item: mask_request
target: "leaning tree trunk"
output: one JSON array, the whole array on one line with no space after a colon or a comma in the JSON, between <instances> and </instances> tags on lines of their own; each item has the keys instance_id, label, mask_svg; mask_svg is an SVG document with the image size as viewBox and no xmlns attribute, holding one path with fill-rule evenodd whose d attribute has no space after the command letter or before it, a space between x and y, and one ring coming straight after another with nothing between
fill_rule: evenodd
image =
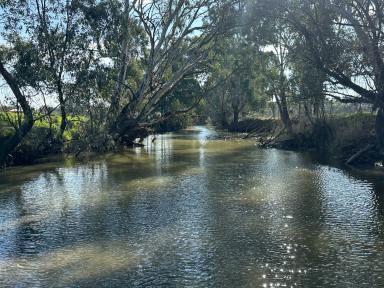
<instances>
[{"instance_id":1,"label":"leaning tree trunk","mask_svg":"<svg viewBox=\"0 0 384 288\"><path fill-rule=\"evenodd\" d=\"M67 115L65 102L62 84L61 80L60 79L57 84L60 107L61 116L61 120L59 134L59 138L62 138L68 123L67 119Z\"/></svg>"},{"instance_id":2,"label":"leaning tree trunk","mask_svg":"<svg viewBox=\"0 0 384 288\"><path fill-rule=\"evenodd\" d=\"M285 95L284 96L281 100L281 118L285 126L290 134L292 131L292 124L288 110L287 102L286 99Z\"/></svg>"},{"instance_id":3,"label":"leaning tree trunk","mask_svg":"<svg viewBox=\"0 0 384 288\"><path fill-rule=\"evenodd\" d=\"M238 131L239 115L239 109L235 108L233 111L233 117L232 130L234 131Z\"/></svg>"},{"instance_id":4,"label":"leaning tree trunk","mask_svg":"<svg viewBox=\"0 0 384 288\"><path fill-rule=\"evenodd\" d=\"M226 129L230 128L229 127L229 124L227 120L227 117L225 112L222 112L220 116L220 122L221 128Z\"/></svg>"},{"instance_id":5,"label":"leaning tree trunk","mask_svg":"<svg viewBox=\"0 0 384 288\"><path fill-rule=\"evenodd\" d=\"M25 96L21 92L17 83L14 77L9 73L0 61L0 73L3 77L11 89L22 109L24 117L20 127L17 128L15 134L1 143L0 144L0 165L5 166L8 155L19 145L21 141L27 134L32 128L34 123L32 110Z\"/></svg>"},{"instance_id":6,"label":"leaning tree trunk","mask_svg":"<svg viewBox=\"0 0 384 288\"><path fill-rule=\"evenodd\" d=\"M384 107L380 107L377 113L375 126L376 134L377 139L380 152L381 156L384 157Z\"/></svg>"},{"instance_id":7,"label":"leaning tree trunk","mask_svg":"<svg viewBox=\"0 0 384 288\"><path fill-rule=\"evenodd\" d=\"M60 105L61 115L60 133L61 138L62 137L64 133L68 123L67 119L67 115L66 110L64 104L62 105Z\"/></svg>"},{"instance_id":8,"label":"leaning tree trunk","mask_svg":"<svg viewBox=\"0 0 384 288\"><path fill-rule=\"evenodd\" d=\"M279 110L280 117L283 124L289 133L292 133L292 124L288 110L287 102L286 99L285 95L281 95L280 99L279 100L277 96L276 98Z\"/></svg>"},{"instance_id":9,"label":"leaning tree trunk","mask_svg":"<svg viewBox=\"0 0 384 288\"><path fill-rule=\"evenodd\" d=\"M142 124L137 119L126 116L122 112L114 123L109 129L109 133L113 136L115 142L124 145L133 145L135 138L146 138L149 134L149 128Z\"/></svg>"},{"instance_id":10,"label":"leaning tree trunk","mask_svg":"<svg viewBox=\"0 0 384 288\"><path fill-rule=\"evenodd\" d=\"M19 127L14 135L6 140L2 143L0 145L0 165L3 166L5 165L9 154L14 151L15 148L19 145L21 141L27 134L31 129L33 125L33 123L32 112L31 115L26 116L24 113L24 119L23 124Z\"/></svg>"},{"instance_id":11,"label":"leaning tree trunk","mask_svg":"<svg viewBox=\"0 0 384 288\"><path fill-rule=\"evenodd\" d=\"M229 124L227 118L227 114L226 112L224 98L225 94L223 94L221 99L220 108L220 120L221 128L226 129L228 129L229 128Z\"/></svg>"}]
</instances>

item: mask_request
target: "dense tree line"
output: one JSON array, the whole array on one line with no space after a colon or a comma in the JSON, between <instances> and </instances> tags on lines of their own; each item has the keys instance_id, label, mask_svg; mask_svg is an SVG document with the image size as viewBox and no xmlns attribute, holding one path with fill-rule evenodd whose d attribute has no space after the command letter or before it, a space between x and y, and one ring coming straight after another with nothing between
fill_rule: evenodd
<instances>
[{"instance_id":1,"label":"dense tree line","mask_svg":"<svg viewBox=\"0 0 384 288\"><path fill-rule=\"evenodd\" d=\"M195 0L191 1L175 0L6 0L1 2L0 73L9 92L0 99L6 117L14 132L2 136L0 144L0 162L5 163L26 138L37 134L38 147L45 147L40 151L80 153L85 150L110 150L122 145L131 145L135 139L144 137L158 129L176 129L195 121L207 118L218 126L235 131L240 130L239 123L243 116L253 113L268 115L277 113L287 134L297 133L295 123L299 121L314 125L325 118L327 105L337 102L363 105L377 111L375 129L377 147L384 152L384 111L383 2L375 0L261 0L254 1L237 0ZM38 121L47 123L45 129L36 130ZM10 114L9 107L18 110ZM192 112L194 119L187 119Z\"/></svg>"}]
</instances>

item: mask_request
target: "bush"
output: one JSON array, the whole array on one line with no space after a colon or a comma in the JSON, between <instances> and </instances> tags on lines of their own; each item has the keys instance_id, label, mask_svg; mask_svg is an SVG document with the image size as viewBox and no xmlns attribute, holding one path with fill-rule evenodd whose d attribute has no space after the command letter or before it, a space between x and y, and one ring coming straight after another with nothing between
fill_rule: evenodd
<instances>
[{"instance_id":1,"label":"bush","mask_svg":"<svg viewBox=\"0 0 384 288\"><path fill-rule=\"evenodd\" d=\"M314 123L311 132L310 137L313 144L313 147L318 151L330 151L332 148L334 143L333 143L335 133L334 129L328 122L323 120L319 120Z\"/></svg>"},{"instance_id":2,"label":"bush","mask_svg":"<svg viewBox=\"0 0 384 288\"><path fill-rule=\"evenodd\" d=\"M0 137L4 137L5 138L13 136L15 133L15 129L12 127L2 127L4 128L0 128Z\"/></svg>"},{"instance_id":3,"label":"bush","mask_svg":"<svg viewBox=\"0 0 384 288\"><path fill-rule=\"evenodd\" d=\"M18 165L21 164L32 163L38 158L52 154L58 153L62 151L63 146L63 142L55 137L55 132L48 128L34 127L31 130L18 146L12 154L10 161L14 164Z\"/></svg>"},{"instance_id":4,"label":"bush","mask_svg":"<svg viewBox=\"0 0 384 288\"><path fill-rule=\"evenodd\" d=\"M352 114L340 116L330 120L329 123L330 127L335 131L335 136L333 140L333 145L337 147L341 147L346 145L352 142L364 141L364 139L369 139L375 136L375 115L366 113L355 113L357 114Z\"/></svg>"}]
</instances>

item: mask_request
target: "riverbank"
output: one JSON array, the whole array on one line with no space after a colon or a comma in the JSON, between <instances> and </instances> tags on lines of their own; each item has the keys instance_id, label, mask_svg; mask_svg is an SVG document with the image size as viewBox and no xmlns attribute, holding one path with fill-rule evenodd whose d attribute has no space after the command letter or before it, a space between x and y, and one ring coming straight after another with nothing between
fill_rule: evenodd
<instances>
[{"instance_id":1,"label":"riverbank","mask_svg":"<svg viewBox=\"0 0 384 288\"><path fill-rule=\"evenodd\" d=\"M351 165L362 165L367 166L380 165L382 158L376 144L375 129L375 115L370 113L356 113L354 114L343 115L324 120L305 124L293 122L293 133L288 133L277 121L255 119L252 126L252 120L248 119L243 127L253 127L252 131L244 129L240 132L246 133L247 137L252 136L257 140L260 146L294 151L309 152L313 153L322 158L326 158L330 160Z\"/></svg>"},{"instance_id":2,"label":"riverbank","mask_svg":"<svg viewBox=\"0 0 384 288\"><path fill-rule=\"evenodd\" d=\"M325 121L319 121L306 125L294 122L293 133L289 134L284 130L279 120L275 119L248 118L239 122L237 133L223 130L218 130L214 133L207 134L207 140L221 139L228 140L253 139L259 147L305 152L309 152L322 159L328 159L329 162L344 163L355 165L373 166L382 161L379 151L375 146L375 115L368 113L357 113L332 118ZM103 154L113 151L119 152L127 148L112 149L100 151L86 149L81 151L72 140L77 137L74 129L67 132L62 142L55 140L55 136L51 129L44 127L43 121L39 126L35 127L23 141L9 159L9 166L27 165L50 161L49 159L60 159L68 156L76 158L80 156L85 159L91 155ZM185 129L186 132L194 133L196 129ZM156 135L163 134L161 128ZM152 136L151 141L157 138Z\"/></svg>"}]
</instances>

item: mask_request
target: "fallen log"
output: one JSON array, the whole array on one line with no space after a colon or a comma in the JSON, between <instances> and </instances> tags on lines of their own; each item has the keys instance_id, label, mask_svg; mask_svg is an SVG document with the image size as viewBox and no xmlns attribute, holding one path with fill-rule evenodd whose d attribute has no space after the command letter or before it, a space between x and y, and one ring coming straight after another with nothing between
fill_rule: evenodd
<instances>
[{"instance_id":1,"label":"fallen log","mask_svg":"<svg viewBox=\"0 0 384 288\"><path fill-rule=\"evenodd\" d=\"M368 144L368 145L351 156L351 157L344 163L348 165L352 163L356 160L363 154L368 151L374 148L377 145L372 144Z\"/></svg>"}]
</instances>

